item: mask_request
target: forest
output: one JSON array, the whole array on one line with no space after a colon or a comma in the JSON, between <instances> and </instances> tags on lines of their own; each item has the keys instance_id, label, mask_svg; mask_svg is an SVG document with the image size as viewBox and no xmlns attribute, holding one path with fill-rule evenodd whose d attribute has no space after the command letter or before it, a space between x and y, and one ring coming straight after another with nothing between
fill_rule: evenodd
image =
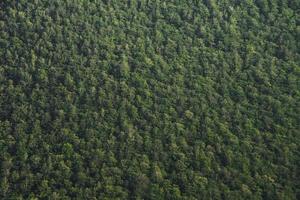
<instances>
[{"instance_id":1,"label":"forest","mask_svg":"<svg viewBox=\"0 0 300 200\"><path fill-rule=\"evenodd\" d=\"M0 0L0 199L7 200L69 199L106 200L121 200L125 199L152 200L300 200L300 1L296 0L61 0Z\"/></svg>"}]
</instances>

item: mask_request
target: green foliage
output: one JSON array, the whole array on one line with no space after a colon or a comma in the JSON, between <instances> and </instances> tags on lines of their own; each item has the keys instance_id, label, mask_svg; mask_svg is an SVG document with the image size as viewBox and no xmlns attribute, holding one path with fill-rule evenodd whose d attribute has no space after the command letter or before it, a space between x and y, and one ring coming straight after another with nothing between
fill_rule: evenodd
<instances>
[{"instance_id":1,"label":"green foliage","mask_svg":"<svg viewBox=\"0 0 300 200\"><path fill-rule=\"evenodd\" d=\"M195 1L136 0L132 1L100 0L37 0L31 1L1 0L0 6L0 199L183 199L187 200L202 199L246 199L295 200L300 198L299 155L300 106L299 1L252 1L219 1L215 0Z\"/></svg>"}]
</instances>

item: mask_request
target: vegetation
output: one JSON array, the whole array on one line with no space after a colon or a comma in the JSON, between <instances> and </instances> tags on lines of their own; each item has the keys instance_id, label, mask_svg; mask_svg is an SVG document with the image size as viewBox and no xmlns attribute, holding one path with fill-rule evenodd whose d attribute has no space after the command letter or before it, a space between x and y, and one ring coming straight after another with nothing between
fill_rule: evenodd
<instances>
[{"instance_id":1,"label":"vegetation","mask_svg":"<svg viewBox=\"0 0 300 200\"><path fill-rule=\"evenodd\" d=\"M300 56L299 49L300 27L300 1L284 0L202 0L133 0L127 1L101 0L0 0L0 199L175 199L214 199L293 200L300 199L300 134Z\"/></svg>"}]
</instances>

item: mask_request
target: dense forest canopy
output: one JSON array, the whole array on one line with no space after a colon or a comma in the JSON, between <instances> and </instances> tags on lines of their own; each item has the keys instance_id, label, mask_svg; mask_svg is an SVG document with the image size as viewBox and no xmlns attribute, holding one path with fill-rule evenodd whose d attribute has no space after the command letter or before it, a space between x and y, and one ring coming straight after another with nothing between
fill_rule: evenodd
<instances>
[{"instance_id":1,"label":"dense forest canopy","mask_svg":"<svg viewBox=\"0 0 300 200\"><path fill-rule=\"evenodd\" d=\"M179 200L214 199L293 200L300 199L300 52L300 0L123 0L0 0L0 199L141 199L158 200L162 199Z\"/></svg>"}]
</instances>

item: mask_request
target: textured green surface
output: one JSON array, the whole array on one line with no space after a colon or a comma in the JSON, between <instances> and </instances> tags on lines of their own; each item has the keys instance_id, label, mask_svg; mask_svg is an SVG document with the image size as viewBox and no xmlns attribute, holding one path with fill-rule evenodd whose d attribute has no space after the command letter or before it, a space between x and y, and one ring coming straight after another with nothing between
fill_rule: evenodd
<instances>
[{"instance_id":1,"label":"textured green surface","mask_svg":"<svg viewBox=\"0 0 300 200\"><path fill-rule=\"evenodd\" d=\"M129 1L105 0L50 0L0 0L0 199L166 199L207 200L212 199L295 200L300 198L299 153L300 136L299 131L300 109L299 1L275 0L254 1L214 0L199 1L193 0L135 0Z\"/></svg>"}]
</instances>

